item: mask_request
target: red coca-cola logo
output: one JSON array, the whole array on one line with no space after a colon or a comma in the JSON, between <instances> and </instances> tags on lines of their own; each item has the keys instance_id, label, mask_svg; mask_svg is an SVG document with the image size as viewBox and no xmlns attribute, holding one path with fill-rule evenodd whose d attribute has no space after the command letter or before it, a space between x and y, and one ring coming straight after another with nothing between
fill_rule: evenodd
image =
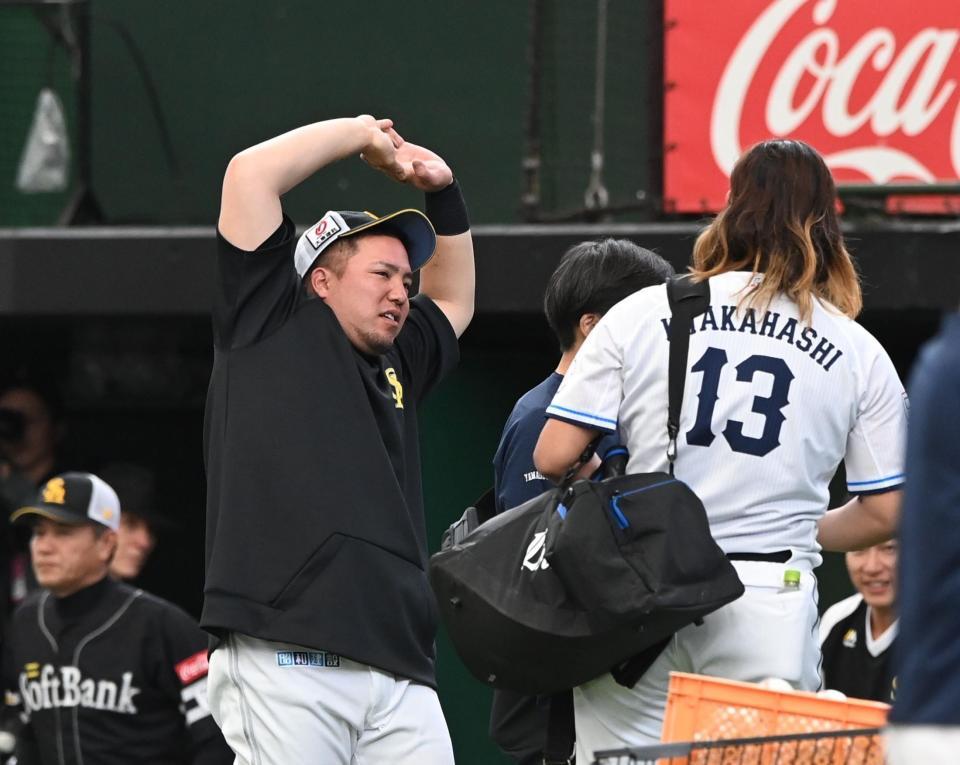
<instances>
[{"instance_id":1,"label":"red coca-cola logo","mask_svg":"<svg viewBox=\"0 0 960 765\"><path fill-rule=\"evenodd\" d=\"M960 15L954 3L937 0L913 0L909 3L877 3L872 0L740 0L736 3L706 6L695 0L668 0L666 10L665 197L679 210L717 209L723 202L728 174L743 150L761 139L790 136L808 141L820 151L838 180L884 184L893 181L927 182L960 178Z\"/></svg>"}]
</instances>

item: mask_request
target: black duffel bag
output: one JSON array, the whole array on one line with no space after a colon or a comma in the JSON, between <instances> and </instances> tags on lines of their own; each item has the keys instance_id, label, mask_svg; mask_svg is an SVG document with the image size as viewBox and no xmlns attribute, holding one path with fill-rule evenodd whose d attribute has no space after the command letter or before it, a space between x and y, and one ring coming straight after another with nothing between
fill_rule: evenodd
<instances>
[{"instance_id":1,"label":"black duffel bag","mask_svg":"<svg viewBox=\"0 0 960 765\"><path fill-rule=\"evenodd\" d=\"M444 624L461 659L474 676L490 686L531 694L548 694L570 688L613 670L635 680L635 667L646 668L672 633L739 597L744 591L735 571L711 536L704 507L692 490L671 475L688 342L687 332L671 333L668 429L670 472L626 475L595 482L582 480L548 492L471 528L462 522L430 562L430 579ZM707 283L692 284L686 279L668 282L674 326L689 327L693 316L703 310L709 299ZM472 507L464 518L477 516Z\"/></svg>"},{"instance_id":2,"label":"black duffel bag","mask_svg":"<svg viewBox=\"0 0 960 765\"><path fill-rule=\"evenodd\" d=\"M577 481L566 491L554 490L486 521L457 544L432 556L430 578L447 631L461 659L474 676L486 684L530 694L546 694L573 687L614 669L696 620L737 598L744 591L735 571L709 533L705 512L696 495L684 484L663 472L616 477L599 482Z\"/></svg>"}]
</instances>

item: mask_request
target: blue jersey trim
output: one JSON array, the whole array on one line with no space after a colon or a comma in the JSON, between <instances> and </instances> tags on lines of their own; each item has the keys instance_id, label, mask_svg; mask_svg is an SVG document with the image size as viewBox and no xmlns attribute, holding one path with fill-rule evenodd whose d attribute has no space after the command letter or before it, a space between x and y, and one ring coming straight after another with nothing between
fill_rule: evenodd
<instances>
[{"instance_id":1,"label":"blue jersey trim","mask_svg":"<svg viewBox=\"0 0 960 765\"><path fill-rule=\"evenodd\" d=\"M903 473L889 476L883 478L864 481L848 481L847 483L848 487L863 486L882 483L887 481L898 480L902 481L905 477Z\"/></svg>"},{"instance_id":2,"label":"blue jersey trim","mask_svg":"<svg viewBox=\"0 0 960 765\"><path fill-rule=\"evenodd\" d=\"M552 404L547 409L548 414L554 411L564 412L567 413L599 422L606 423L615 426L618 420L603 417L580 411Z\"/></svg>"},{"instance_id":3,"label":"blue jersey trim","mask_svg":"<svg viewBox=\"0 0 960 765\"><path fill-rule=\"evenodd\" d=\"M553 419L580 427L604 432L608 434L612 434L616 433L616 425L612 426L608 425L603 425L596 423L588 423L570 416L564 415L557 413L546 412L546 418Z\"/></svg>"},{"instance_id":4,"label":"blue jersey trim","mask_svg":"<svg viewBox=\"0 0 960 765\"><path fill-rule=\"evenodd\" d=\"M859 496L864 496L875 495L901 489L905 486L902 482L878 488L864 490L862 489L855 491L850 492Z\"/></svg>"}]
</instances>

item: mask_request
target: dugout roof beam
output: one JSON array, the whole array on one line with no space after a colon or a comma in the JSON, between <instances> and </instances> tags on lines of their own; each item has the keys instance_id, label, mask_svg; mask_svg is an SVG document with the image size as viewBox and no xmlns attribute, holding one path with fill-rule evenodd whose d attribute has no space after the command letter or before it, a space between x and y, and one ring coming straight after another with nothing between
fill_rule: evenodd
<instances>
[{"instance_id":1,"label":"dugout roof beam","mask_svg":"<svg viewBox=\"0 0 960 765\"><path fill-rule=\"evenodd\" d=\"M202 315L208 313L213 287L215 243L213 229L206 227L87 227L0 230L0 315L172 315ZM692 223L647 223L643 224L591 224L477 226L474 230L478 278L478 315L540 314L543 289L561 254L573 243L604 236L624 237L661 253L679 270L685 268L700 225ZM873 310L922 309L953 310L960 304L960 221L899 221L847 224L843 230L863 276L866 308Z\"/></svg>"}]
</instances>

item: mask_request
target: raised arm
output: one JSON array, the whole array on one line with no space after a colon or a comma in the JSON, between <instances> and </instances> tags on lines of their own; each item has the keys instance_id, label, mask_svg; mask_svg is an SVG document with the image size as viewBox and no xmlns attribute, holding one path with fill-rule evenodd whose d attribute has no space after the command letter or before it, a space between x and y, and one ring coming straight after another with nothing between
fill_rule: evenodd
<instances>
[{"instance_id":1,"label":"raised arm","mask_svg":"<svg viewBox=\"0 0 960 765\"><path fill-rule=\"evenodd\" d=\"M473 245L466 210L458 184L454 179L452 171L443 159L427 148L404 141L393 129L389 131L396 147L395 166L378 167L396 180L410 184L426 193L426 211L438 234L436 253L420 272L420 292L430 297L446 316L458 337L463 333L471 321L474 310L475 276ZM363 159L372 164L365 153Z\"/></svg>"},{"instance_id":2,"label":"raised arm","mask_svg":"<svg viewBox=\"0 0 960 765\"><path fill-rule=\"evenodd\" d=\"M222 235L235 246L244 250L253 250L275 231L282 221L281 196L323 167L346 157L363 153L368 163L398 180L403 180L407 172L397 164L391 120L365 116L333 119L301 127L248 148L234 156L227 168L224 178L218 227Z\"/></svg>"},{"instance_id":3,"label":"raised arm","mask_svg":"<svg viewBox=\"0 0 960 765\"><path fill-rule=\"evenodd\" d=\"M458 337L462 335L473 317L475 282L473 247L471 233L467 232L452 236L438 236L436 254L421 270L420 291L431 298L446 316Z\"/></svg>"},{"instance_id":4,"label":"raised arm","mask_svg":"<svg viewBox=\"0 0 960 765\"><path fill-rule=\"evenodd\" d=\"M434 301L447 317L458 336L466 329L473 315L475 282L473 248L466 212L451 170L444 160L428 149L404 141L395 131L391 120L362 115L358 117L332 119L298 128L244 150L233 157L228 166L224 178L218 227L225 239L242 250L253 250L275 231L282 221L281 196L325 166L352 155L359 155L371 166L397 182L409 184L427 193L428 214L437 229L438 241L436 254L422 270L420 290Z\"/></svg>"}]
</instances>

